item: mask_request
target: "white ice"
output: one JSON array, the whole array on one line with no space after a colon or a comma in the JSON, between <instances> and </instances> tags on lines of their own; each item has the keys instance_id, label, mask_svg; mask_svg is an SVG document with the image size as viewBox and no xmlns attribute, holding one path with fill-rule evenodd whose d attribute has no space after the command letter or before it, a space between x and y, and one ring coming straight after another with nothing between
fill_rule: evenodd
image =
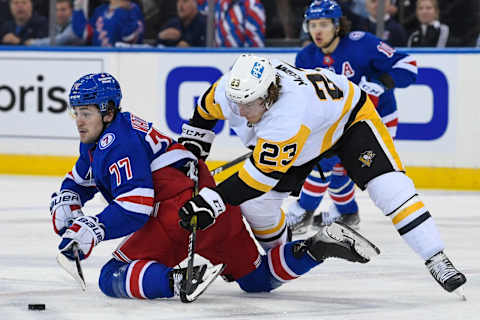
<instances>
[{"instance_id":1,"label":"white ice","mask_svg":"<svg viewBox=\"0 0 480 320\"><path fill-rule=\"evenodd\" d=\"M0 176L0 319L80 319L84 320L155 319L287 319L426 320L480 319L480 256L479 252L480 228L480 192L422 191L421 195L435 220L446 244L446 253L468 278L465 291L468 301L461 301L456 295L445 292L433 279L427 271L422 260L410 250L394 229L390 221L375 208L366 193L357 192L361 213L361 232L381 248L382 254L369 264L363 265L336 260L328 260L307 274L270 293L260 294L246 294L234 283L227 283L219 279L193 304L183 304L177 299L161 299L153 301L115 299L104 296L96 285L101 266L110 258L110 254L117 242L113 241L101 243L83 264L88 290L83 293L74 281L57 266L55 259L59 238L53 233L48 209L50 194L58 189L61 178ZM94 214L104 206L101 199L96 198L87 205L87 213ZM46 311L27 311L27 305L33 303L46 303Z\"/></svg>"}]
</instances>

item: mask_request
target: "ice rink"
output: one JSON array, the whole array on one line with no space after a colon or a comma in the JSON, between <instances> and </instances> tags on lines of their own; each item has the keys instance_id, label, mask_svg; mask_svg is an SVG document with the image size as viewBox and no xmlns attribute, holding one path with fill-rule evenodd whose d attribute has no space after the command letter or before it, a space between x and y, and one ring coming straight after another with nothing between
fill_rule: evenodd
<instances>
[{"instance_id":1,"label":"ice rink","mask_svg":"<svg viewBox=\"0 0 480 320\"><path fill-rule=\"evenodd\" d=\"M178 298L147 301L113 299L103 295L97 285L99 271L118 241L102 242L95 248L90 258L82 263L87 282L87 292L82 292L74 281L58 267L55 259L59 238L53 233L48 206L51 193L59 188L61 178L0 176L0 319L80 319L84 320L109 319L290 319L415 320L459 320L480 319L480 192L421 191L422 198L436 221L446 244L446 253L467 276L465 291L468 301L461 301L456 295L446 293L431 277L420 258L409 249L394 229L389 219L384 217L373 205L366 193L357 192L362 218L360 231L382 249L382 254L369 264L361 265L330 259L302 277L283 286L269 294L244 294L235 283L227 283L219 279L193 304L182 304ZM101 199L95 198L84 211L91 214L97 213L104 205ZM46 311L27 311L28 303L46 303Z\"/></svg>"}]
</instances>

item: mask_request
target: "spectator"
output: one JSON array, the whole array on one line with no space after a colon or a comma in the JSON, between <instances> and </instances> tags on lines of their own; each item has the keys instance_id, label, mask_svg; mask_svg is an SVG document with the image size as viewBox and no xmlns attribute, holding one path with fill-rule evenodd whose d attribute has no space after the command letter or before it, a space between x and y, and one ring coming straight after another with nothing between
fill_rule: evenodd
<instances>
[{"instance_id":1,"label":"spectator","mask_svg":"<svg viewBox=\"0 0 480 320\"><path fill-rule=\"evenodd\" d=\"M26 39L45 37L48 35L48 22L44 17L33 14L32 0L10 0L10 11L13 19L3 22L0 28L0 38L2 44L13 45L23 45Z\"/></svg>"},{"instance_id":2,"label":"spectator","mask_svg":"<svg viewBox=\"0 0 480 320\"><path fill-rule=\"evenodd\" d=\"M163 26L172 18L176 16L176 5L175 1L167 0L140 0L137 2L141 3L143 11L145 22L145 26L144 41L153 44L157 43L158 31Z\"/></svg>"},{"instance_id":3,"label":"spectator","mask_svg":"<svg viewBox=\"0 0 480 320\"><path fill-rule=\"evenodd\" d=\"M95 8L93 15L87 20L85 13L85 0L75 0L74 5L74 11L72 21L73 30L76 36L90 42L95 46L110 47L114 46L118 42L122 42L130 44L143 43L144 23L143 15L138 5L128 0L110 0L109 3L103 4Z\"/></svg>"},{"instance_id":4,"label":"spectator","mask_svg":"<svg viewBox=\"0 0 480 320\"><path fill-rule=\"evenodd\" d=\"M72 4L70 0L56 0L56 23L55 30L56 34L55 39L55 45L82 45L84 42L84 40L76 36L73 31L71 22L72 18ZM46 46L50 44L50 38L46 37L47 38L34 39L30 39L25 41L25 45L42 46Z\"/></svg>"},{"instance_id":5,"label":"spectator","mask_svg":"<svg viewBox=\"0 0 480 320\"><path fill-rule=\"evenodd\" d=\"M439 23L439 9L437 0L418 0L416 6L416 15L420 24L419 28L410 35L407 46L412 47L444 47L446 46L449 34L449 28L447 25Z\"/></svg>"},{"instance_id":6,"label":"spectator","mask_svg":"<svg viewBox=\"0 0 480 320\"><path fill-rule=\"evenodd\" d=\"M216 26L215 35L215 39L217 47L264 47L265 37L265 13L264 8L260 0L215 0L215 22ZM198 2L200 11L208 13L208 0L197 0Z\"/></svg>"},{"instance_id":7,"label":"spectator","mask_svg":"<svg viewBox=\"0 0 480 320\"><path fill-rule=\"evenodd\" d=\"M0 24L1 24L6 21L11 20L12 18L9 8L9 1L7 0L0 0Z\"/></svg>"},{"instance_id":8,"label":"spectator","mask_svg":"<svg viewBox=\"0 0 480 320\"><path fill-rule=\"evenodd\" d=\"M198 11L196 0L177 0L177 17L170 19L166 25L162 28L158 34L158 44L166 46L188 47L192 46L197 47L205 46L206 42L206 16L202 14Z\"/></svg>"},{"instance_id":9,"label":"spectator","mask_svg":"<svg viewBox=\"0 0 480 320\"><path fill-rule=\"evenodd\" d=\"M401 24L400 24L392 18L391 18L390 14L386 13L384 19L384 33L380 38L386 42L390 45L396 47L406 46L407 42L407 35L405 30ZM366 0L366 5L369 15L366 27L366 31L371 33L376 34L376 29L377 27L376 22L377 8L378 0ZM385 8L389 8L391 4L391 0L385 0Z\"/></svg>"}]
</instances>

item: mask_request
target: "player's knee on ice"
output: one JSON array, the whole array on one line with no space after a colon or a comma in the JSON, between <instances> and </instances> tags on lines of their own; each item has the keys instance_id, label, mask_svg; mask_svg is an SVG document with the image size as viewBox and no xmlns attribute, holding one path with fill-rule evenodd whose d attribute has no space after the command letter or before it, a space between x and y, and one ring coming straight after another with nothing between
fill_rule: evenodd
<instances>
[{"instance_id":1,"label":"player's knee on ice","mask_svg":"<svg viewBox=\"0 0 480 320\"><path fill-rule=\"evenodd\" d=\"M101 271L99 279L99 287L104 294L111 297L126 298L141 298L146 299L165 298L172 297L174 293L169 280L169 273L171 269L157 262L144 260L137 260L127 264L114 259L112 259L104 265Z\"/></svg>"}]
</instances>

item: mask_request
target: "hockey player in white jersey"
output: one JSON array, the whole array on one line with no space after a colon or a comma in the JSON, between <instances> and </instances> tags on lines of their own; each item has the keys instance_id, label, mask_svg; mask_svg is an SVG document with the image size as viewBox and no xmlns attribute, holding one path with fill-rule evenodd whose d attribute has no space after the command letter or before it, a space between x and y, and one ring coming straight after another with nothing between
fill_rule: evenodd
<instances>
[{"instance_id":1,"label":"hockey player in white jersey","mask_svg":"<svg viewBox=\"0 0 480 320\"><path fill-rule=\"evenodd\" d=\"M281 208L282 201L303 181L321 157L338 155L349 175L359 188L366 190L377 207L392 220L393 225L407 244L422 258L433 277L449 293L467 282L465 276L455 268L450 260L444 253L444 245L433 219L418 194L411 179L407 176L390 136L366 93L345 77L324 69L312 70L296 68L280 60L242 54L235 62L230 72L224 75L204 93L189 123L184 125L180 142L202 159L207 157L214 138L213 127L218 119L227 119L245 146L253 149L252 155L238 172L213 188L205 188L179 210L179 217L187 223L193 215L197 215L200 229L208 228L224 212L225 204L239 205L256 238L265 249L287 241L287 231L285 215Z\"/></svg>"}]
</instances>

